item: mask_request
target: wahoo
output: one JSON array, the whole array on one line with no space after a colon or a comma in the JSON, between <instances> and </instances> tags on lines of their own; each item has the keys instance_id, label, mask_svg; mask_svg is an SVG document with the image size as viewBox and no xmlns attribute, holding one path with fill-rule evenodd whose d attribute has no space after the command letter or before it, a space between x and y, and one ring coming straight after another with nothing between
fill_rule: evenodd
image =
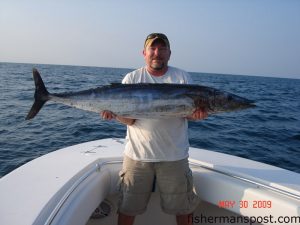
<instances>
[{"instance_id":1,"label":"wahoo","mask_svg":"<svg viewBox=\"0 0 300 225\"><path fill-rule=\"evenodd\" d=\"M108 110L118 115L130 118L153 118L151 119L178 117L185 117L192 114L197 108L206 109L209 115L222 112L227 112L250 108L255 106L252 101L227 92L221 91L217 89L209 87L197 85L177 84L154 84L150 83L128 84L113 84L92 89L75 92L71 92L54 94L48 92L40 75L37 69L33 68L33 75L35 86L34 103L25 120L33 119L48 100L80 109L98 113L104 110Z\"/></svg>"}]
</instances>

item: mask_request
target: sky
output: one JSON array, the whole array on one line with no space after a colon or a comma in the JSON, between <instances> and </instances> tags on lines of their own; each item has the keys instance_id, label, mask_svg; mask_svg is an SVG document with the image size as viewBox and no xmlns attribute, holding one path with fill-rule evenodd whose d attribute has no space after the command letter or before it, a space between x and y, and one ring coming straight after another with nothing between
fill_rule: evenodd
<instances>
[{"instance_id":1,"label":"sky","mask_svg":"<svg viewBox=\"0 0 300 225\"><path fill-rule=\"evenodd\" d=\"M170 41L172 54L169 65L193 72L282 77L300 79L300 0L164 0L52 0L0 0L0 62L36 63L47 64L73 65L124 68L138 68L144 66L144 61L142 53L144 41L148 34L154 32L166 33Z\"/></svg>"}]
</instances>

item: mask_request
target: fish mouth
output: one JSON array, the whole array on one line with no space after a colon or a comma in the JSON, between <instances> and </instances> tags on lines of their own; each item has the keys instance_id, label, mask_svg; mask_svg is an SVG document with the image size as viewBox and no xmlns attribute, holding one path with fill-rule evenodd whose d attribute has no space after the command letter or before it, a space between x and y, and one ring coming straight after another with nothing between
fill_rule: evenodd
<instances>
[{"instance_id":1,"label":"fish mouth","mask_svg":"<svg viewBox=\"0 0 300 225\"><path fill-rule=\"evenodd\" d=\"M247 104L251 107L256 107L255 102L256 101L252 100L247 99Z\"/></svg>"},{"instance_id":2,"label":"fish mouth","mask_svg":"<svg viewBox=\"0 0 300 225\"><path fill-rule=\"evenodd\" d=\"M241 109L254 108L256 107L255 102L251 100L248 100L248 101L243 104L242 103Z\"/></svg>"},{"instance_id":3,"label":"fish mouth","mask_svg":"<svg viewBox=\"0 0 300 225\"><path fill-rule=\"evenodd\" d=\"M249 102L249 108L253 108L257 106L253 103L255 102L251 102L250 104Z\"/></svg>"}]
</instances>

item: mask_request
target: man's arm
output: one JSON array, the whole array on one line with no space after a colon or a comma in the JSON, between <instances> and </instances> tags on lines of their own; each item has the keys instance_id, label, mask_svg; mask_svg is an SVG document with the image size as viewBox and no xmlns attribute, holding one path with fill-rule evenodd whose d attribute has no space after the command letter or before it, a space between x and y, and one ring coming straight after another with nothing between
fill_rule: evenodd
<instances>
[{"instance_id":1,"label":"man's arm","mask_svg":"<svg viewBox=\"0 0 300 225\"><path fill-rule=\"evenodd\" d=\"M101 117L106 120L110 120L115 119L121 123L127 125L132 125L135 123L135 119L127 118L120 116L117 115L110 111L105 110L100 113L100 115ZM204 109L196 109L192 114L186 117L188 120L193 121L205 119L208 117L208 114L206 110Z\"/></svg>"},{"instance_id":2,"label":"man's arm","mask_svg":"<svg viewBox=\"0 0 300 225\"><path fill-rule=\"evenodd\" d=\"M123 124L128 125L133 125L135 121L135 119L127 118L120 116L117 115L110 111L105 110L100 113L100 115L101 117L106 120L110 120L114 119L118 121Z\"/></svg>"}]
</instances>

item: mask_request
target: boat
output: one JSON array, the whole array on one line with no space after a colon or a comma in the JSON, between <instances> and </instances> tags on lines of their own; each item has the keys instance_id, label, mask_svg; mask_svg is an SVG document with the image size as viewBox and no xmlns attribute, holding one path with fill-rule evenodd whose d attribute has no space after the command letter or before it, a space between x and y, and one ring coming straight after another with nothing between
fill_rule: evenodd
<instances>
[{"instance_id":1,"label":"boat","mask_svg":"<svg viewBox=\"0 0 300 225\"><path fill-rule=\"evenodd\" d=\"M106 225L117 224L117 211L119 175L122 164L125 139L111 138L87 142L57 150L30 161L0 179L0 225ZM189 161L193 174L195 189L201 200L200 204L191 218L194 224L269 224L274 223L299 224L300 214L300 174L280 168L244 158L198 148L190 147L189 155ZM160 207L160 200L158 187L154 188L146 213L136 217L135 225L147 225L160 224L167 225L176 224L175 217L164 213Z\"/></svg>"}]
</instances>

